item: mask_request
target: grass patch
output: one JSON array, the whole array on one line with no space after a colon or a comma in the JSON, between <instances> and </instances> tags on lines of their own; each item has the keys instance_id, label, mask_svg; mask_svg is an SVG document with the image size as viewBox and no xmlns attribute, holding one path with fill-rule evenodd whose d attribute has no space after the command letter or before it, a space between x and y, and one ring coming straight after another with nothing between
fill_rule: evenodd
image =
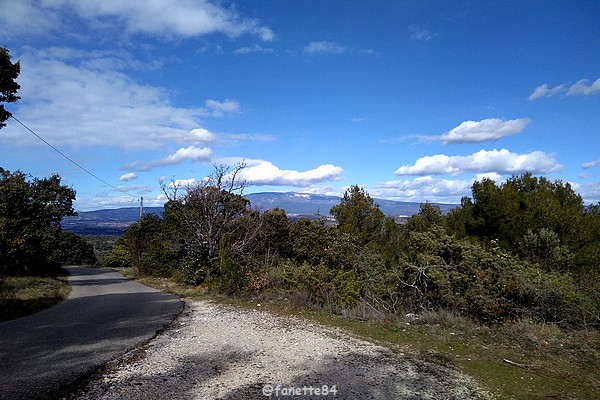
<instances>
[{"instance_id":1,"label":"grass patch","mask_svg":"<svg viewBox=\"0 0 600 400\"><path fill-rule=\"evenodd\" d=\"M260 309L278 314L300 317L327 326L340 327L355 335L388 347L397 352L413 355L420 358L454 367L475 379L481 387L499 399L585 399L600 398L600 331L595 329L585 330L563 330L553 325L533 323L522 321L494 326L481 325L464 317L448 312L429 313L405 320L383 315L376 318L357 318L356 313L348 312L338 315L322 310L299 307L293 301L239 298L211 295L204 289L181 285L165 278L142 278L142 283L188 298L199 299L210 299L222 304L245 308L257 308L257 303L261 304ZM130 271L121 271L130 277L135 277Z\"/></svg>"},{"instance_id":2,"label":"grass patch","mask_svg":"<svg viewBox=\"0 0 600 400\"><path fill-rule=\"evenodd\" d=\"M191 286L179 283L170 278L156 277L141 276L136 272L134 268L129 267L127 268L111 268L117 271L129 279L133 279L140 283L160 290L167 293L171 293L181 297L183 297L195 300L212 299L215 297L209 295L208 291L204 288Z\"/></svg>"},{"instance_id":3,"label":"grass patch","mask_svg":"<svg viewBox=\"0 0 600 400\"><path fill-rule=\"evenodd\" d=\"M15 276L2 276L0 279L0 322L6 321L30 315L43 310L67 298L71 290L66 277L61 276L55 277Z\"/></svg>"}]
</instances>

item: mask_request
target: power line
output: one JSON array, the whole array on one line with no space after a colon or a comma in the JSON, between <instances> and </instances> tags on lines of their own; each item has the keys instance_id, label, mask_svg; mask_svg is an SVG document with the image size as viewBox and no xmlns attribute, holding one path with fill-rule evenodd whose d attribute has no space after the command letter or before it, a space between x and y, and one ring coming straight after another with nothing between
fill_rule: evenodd
<instances>
[{"instance_id":1,"label":"power line","mask_svg":"<svg viewBox=\"0 0 600 400\"><path fill-rule=\"evenodd\" d=\"M127 192L107 182L93 173L88 170L66 155L58 149L52 145L39 135L23 123L13 115L10 116L27 130L51 148L60 155L76 166L80 169L104 184L118 191L134 198L138 199L138 197Z\"/></svg>"}]
</instances>

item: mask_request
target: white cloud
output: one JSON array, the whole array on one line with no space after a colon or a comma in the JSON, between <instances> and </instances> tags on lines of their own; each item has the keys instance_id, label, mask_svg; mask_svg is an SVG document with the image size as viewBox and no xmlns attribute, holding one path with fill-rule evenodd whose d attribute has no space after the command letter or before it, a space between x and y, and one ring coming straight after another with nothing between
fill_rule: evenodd
<instances>
[{"instance_id":1,"label":"white cloud","mask_svg":"<svg viewBox=\"0 0 600 400\"><path fill-rule=\"evenodd\" d=\"M20 95L22 99L13 113L28 126L54 145L68 145L77 147L94 146L105 146L139 150L158 147L166 142L187 137L192 129L197 128L199 118L207 115L206 109L176 107L172 105L169 94L165 89L139 84L123 73L110 67L89 67L83 65L99 56L95 52L75 51L38 51L27 47L21 56ZM0 140L15 144L39 143L32 135L25 135L19 126L8 126L3 131ZM119 54L115 53L113 57L127 63ZM67 64L65 57L72 57Z\"/></svg>"},{"instance_id":2,"label":"white cloud","mask_svg":"<svg viewBox=\"0 0 600 400\"><path fill-rule=\"evenodd\" d=\"M449 156L441 154L419 158L413 165L404 165L396 170L395 174L400 176L413 175L417 176L450 174L456 176L466 172L508 174L528 172L537 173L550 173L562 170L563 166L556 161L552 155L539 151L535 151L525 154L513 153L505 149L495 150L490 151L482 150L467 156Z\"/></svg>"},{"instance_id":3,"label":"white cloud","mask_svg":"<svg viewBox=\"0 0 600 400\"><path fill-rule=\"evenodd\" d=\"M66 16L75 14L80 18L88 22L90 26L102 31L117 28L128 34L144 34L166 38L177 37L193 37L217 33L222 33L232 38L247 34L254 35L265 41L272 41L276 35L272 30L255 19L242 17L234 8L227 8L218 3L214 3L207 0L166 0L140 1L105 0L55 0L47 1L22 0L9 3L14 14L3 12L2 20L21 33L33 33L18 24L28 25L28 21L34 21L39 25L43 25L44 29L35 27L33 23L29 23L36 33L46 32L51 30L67 32L77 32L76 28L67 26L69 20L65 16L61 25L57 23L59 13ZM11 3L21 3L18 6ZM32 19L37 15L39 19Z\"/></svg>"},{"instance_id":4,"label":"white cloud","mask_svg":"<svg viewBox=\"0 0 600 400\"><path fill-rule=\"evenodd\" d=\"M178 135L173 137L172 139L180 143L189 144L206 144L211 143L216 140L216 135L204 128L196 128L187 132L183 132Z\"/></svg>"},{"instance_id":5,"label":"white cloud","mask_svg":"<svg viewBox=\"0 0 600 400\"><path fill-rule=\"evenodd\" d=\"M2 12L0 12L0 36L9 37L17 37L24 33L37 35L42 34L53 29L59 29L61 25L59 14L52 10L44 9L36 2L32 1L2 1Z\"/></svg>"},{"instance_id":6,"label":"white cloud","mask_svg":"<svg viewBox=\"0 0 600 400\"><path fill-rule=\"evenodd\" d=\"M124 170L149 171L155 168L176 165L180 164L188 160L195 162L205 162L210 161L212 154L212 150L206 147L202 148L194 146L191 146L179 149L174 153L164 158L148 162L139 161L135 161L120 168Z\"/></svg>"},{"instance_id":7,"label":"white cloud","mask_svg":"<svg viewBox=\"0 0 600 400\"><path fill-rule=\"evenodd\" d=\"M552 97L563 94L570 96L576 95L587 96L600 93L600 79L598 79L593 82L587 79L582 79L570 86L565 84L561 84L551 88L546 83L534 89L534 92L527 98L531 101L546 97Z\"/></svg>"},{"instance_id":8,"label":"white cloud","mask_svg":"<svg viewBox=\"0 0 600 400\"><path fill-rule=\"evenodd\" d=\"M192 186L195 182L196 184L196 179L194 178L191 178L187 179L177 179L170 182L167 186L171 188L185 188L189 186Z\"/></svg>"},{"instance_id":9,"label":"white cloud","mask_svg":"<svg viewBox=\"0 0 600 400\"><path fill-rule=\"evenodd\" d=\"M581 95L586 96L600 92L600 79L598 79L594 82L588 85L590 81L586 79L582 79L575 84L570 87L567 93L567 96L572 95Z\"/></svg>"},{"instance_id":10,"label":"white cloud","mask_svg":"<svg viewBox=\"0 0 600 400\"><path fill-rule=\"evenodd\" d=\"M158 161L157 164L161 166L172 165L176 165L188 160L195 162L209 161L213 151L209 148L199 148L194 146L190 146L186 148L180 148L174 153L163 159Z\"/></svg>"},{"instance_id":11,"label":"white cloud","mask_svg":"<svg viewBox=\"0 0 600 400\"><path fill-rule=\"evenodd\" d=\"M432 39L436 37L438 33L434 33L415 26L412 26L408 28L410 32L409 37L412 39L419 40L423 40L427 41Z\"/></svg>"},{"instance_id":12,"label":"white cloud","mask_svg":"<svg viewBox=\"0 0 600 400\"><path fill-rule=\"evenodd\" d=\"M119 179L120 181L124 181L126 182L134 180L137 178L137 174L133 173L128 173L121 175Z\"/></svg>"},{"instance_id":13,"label":"white cloud","mask_svg":"<svg viewBox=\"0 0 600 400\"><path fill-rule=\"evenodd\" d=\"M321 41L319 42L311 42L304 47L304 53L313 55L336 54L340 54L345 52L346 48L338 43L325 41Z\"/></svg>"},{"instance_id":14,"label":"white cloud","mask_svg":"<svg viewBox=\"0 0 600 400\"><path fill-rule=\"evenodd\" d=\"M386 140L383 142L402 142L406 140L412 139L418 142L430 143L433 142L440 142L448 144L481 143L491 141L496 141L505 137L517 134L523 131L527 125L531 122L531 118L522 118L510 120L506 120L497 118L491 118L478 121L465 121L456 127L445 133L440 135L408 134L392 139Z\"/></svg>"},{"instance_id":15,"label":"white cloud","mask_svg":"<svg viewBox=\"0 0 600 400\"><path fill-rule=\"evenodd\" d=\"M314 169L308 171L302 172L291 170L283 170L267 161L260 161L252 165L245 168L241 173L241 178L245 180L251 185L255 185L259 186L264 185L306 187L321 182L334 180L338 180L343 171L341 167L335 166L331 164L322 165Z\"/></svg>"},{"instance_id":16,"label":"white cloud","mask_svg":"<svg viewBox=\"0 0 600 400\"><path fill-rule=\"evenodd\" d=\"M250 141L266 142L275 140L275 137L273 135L265 134L253 134L241 133L237 134L227 133L220 136L225 141L229 142Z\"/></svg>"},{"instance_id":17,"label":"white cloud","mask_svg":"<svg viewBox=\"0 0 600 400\"><path fill-rule=\"evenodd\" d=\"M222 102L215 100L210 99L205 101L206 106L211 116L218 117L222 117L226 114L231 114L240 112L240 105L237 101L228 99Z\"/></svg>"},{"instance_id":18,"label":"white cloud","mask_svg":"<svg viewBox=\"0 0 600 400\"><path fill-rule=\"evenodd\" d=\"M595 167L600 165L600 159L598 159L596 160L590 161L582 163L581 166L582 169L587 169Z\"/></svg>"},{"instance_id":19,"label":"white cloud","mask_svg":"<svg viewBox=\"0 0 600 400\"><path fill-rule=\"evenodd\" d=\"M582 196L583 199L586 204L596 204L600 203L600 182L591 182L582 184L574 182L570 182L571 185L575 192Z\"/></svg>"},{"instance_id":20,"label":"white cloud","mask_svg":"<svg viewBox=\"0 0 600 400\"><path fill-rule=\"evenodd\" d=\"M495 172L485 172L487 173L482 173L476 174L476 179L477 181L481 181L484 179L489 179L498 182L502 179L502 175L499 174Z\"/></svg>"},{"instance_id":21,"label":"white cloud","mask_svg":"<svg viewBox=\"0 0 600 400\"><path fill-rule=\"evenodd\" d=\"M135 150L140 149L153 148L174 142L180 146L199 145L205 145L218 141L218 135L202 127L189 130L177 129L167 130L163 130L158 127L159 129L147 135L146 140L146 145L140 144ZM126 148L131 149L131 147L127 147Z\"/></svg>"},{"instance_id":22,"label":"white cloud","mask_svg":"<svg viewBox=\"0 0 600 400\"><path fill-rule=\"evenodd\" d=\"M469 143L479 143L489 141L495 141L507 136L513 135L522 132L530 121L528 118L523 118L511 120L506 120L494 118L477 121L465 121L448 132L440 136L440 141L446 144Z\"/></svg>"},{"instance_id":23,"label":"white cloud","mask_svg":"<svg viewBox=\"0 0 600 400\"><path fill-rule=\"evenodd\" d=\"M549 88L547 84L543 84L535 89L534 92L527 98L531 101L544 97L552 97L562 93L566 92L567 89L565 85L559 85L552 88Z\"/></svg>"},{"instance_id":24,"label":"white cloud","mask_svg":"<svg viewBox=\"0 0 600 400\"><path fill-rule=\"evenodd\" d=\"M273 53L273 49L271 48L265 48L257 44L253 44L255 45L244 47L242 47L234 50L233 53L237 55L240 55L256 53Z\"/></svg>"},{"instance_id":25,"label":"white cloud","mask_svg":"<svg viewBox=\"0 0 600 400\"><path fill-rule=\"evenodd\" d=\"M32 129L54 145L66 145L76 147L102 146L138 150L157 148L165 144L174 142L181 146L197 145L211 143L216 139L216 135L199 125L200 118L219 117L240 112L241 106L237 101L230 99L222 101L208 99L203 107L187 108L173 106L169 92L163 88L140 84L119 70L130 67L141 68L138 62L131 60L131 55L122 51L87 51L70 48L52 48L41 50L26 48L21 56L20 95L22 99L15 107L14 115ZM33 135L24 134L23 129L13 124L3 129L0 142L22 145L41 144ZM246 140L253 140L248 134Z\"/></svg>"},{"instance_id":26,"label":"white cloud","mask_svg":"<svg viewBox=\"0 0 600 400\"><path fill-rule=\"evenodd\" d=\"M470 195L470 190L474 180L453 180L436 178L429 176L423 176L410 180L381 182L371 191L371 195L375 197L403 201L410 201L421 202L426 201L448 203L459 203L461 197Z\"/></svg>"},{"instance_id":27,"label":"white cloud","mask_svg":"<svg viewBox=\"0 0 600 400\"><path fill-rule=\"evenodd\" d=\"M139 194L149 193L156 189L151 186L145 185L122 185L117 187L120 190L131 193L132 192L136 192Z\"/></svg>"}]
</instances>

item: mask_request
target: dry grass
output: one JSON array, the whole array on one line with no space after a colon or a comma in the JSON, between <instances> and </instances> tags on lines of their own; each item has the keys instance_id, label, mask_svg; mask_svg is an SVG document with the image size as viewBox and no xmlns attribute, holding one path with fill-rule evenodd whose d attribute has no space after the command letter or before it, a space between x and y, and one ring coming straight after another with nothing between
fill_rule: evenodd
<instances>
[{"instance_id":1,"label":"dry grass","mask_svg":"<svg viewBox=\"0 0 600 400\"><path fill-rule=\"evenodd\" d=\"M40 277L18 276L4 276L0 278L0 322L6 321L30 315L45 309L65 299L69 294L71 289L67 281L66 277Z\"/></svg>"}]
</instances>

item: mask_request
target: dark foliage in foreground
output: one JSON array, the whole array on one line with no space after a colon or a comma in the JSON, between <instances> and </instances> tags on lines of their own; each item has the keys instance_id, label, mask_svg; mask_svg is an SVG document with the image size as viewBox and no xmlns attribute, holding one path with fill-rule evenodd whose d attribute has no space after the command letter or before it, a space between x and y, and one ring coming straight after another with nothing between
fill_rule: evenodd
<instances>
[{"instance_id":1,"label":"dark foliage in foreground","mask_svg":"<svg viewBox=\"0 0 600 400\"><path fill-rule=\"evenodd\" d=\"M62 231L60 223L65 216L76 215L71 205L76 196L74 190L61 184L61 178L57 175L42 179L36 178L31 180L29 176L20 171L12 173L0 167L0 275L56 275L63 264L91 264L96 262L92 246L79 236Z\"/></svg>"}]
</instances>

